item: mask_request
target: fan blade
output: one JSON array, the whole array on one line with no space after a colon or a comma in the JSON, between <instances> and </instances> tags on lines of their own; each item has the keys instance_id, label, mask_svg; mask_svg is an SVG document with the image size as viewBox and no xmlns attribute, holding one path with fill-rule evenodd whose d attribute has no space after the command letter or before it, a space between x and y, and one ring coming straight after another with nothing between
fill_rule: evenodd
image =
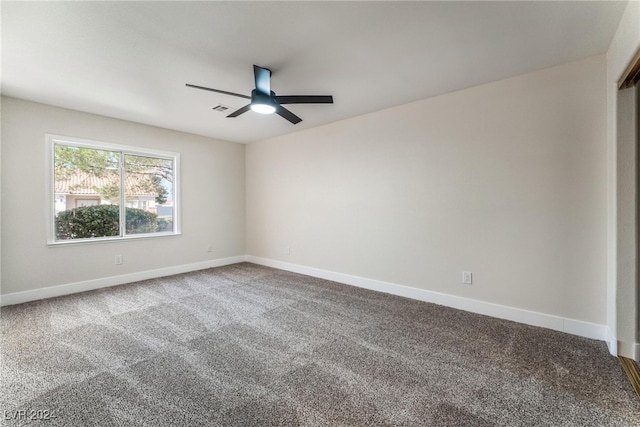
<instances>
[{"instance_id":1,"label":"fan blade","mask_svg":"<svg viewBox=\"0 0 640 427\"><path fill-rule=\"evenodd\" d=\"M236 117L250 110L251 104L247 104L249 105L244 106L228 115L227 118L231 118Z\"/></svg>"},{"instance_id":2,"label":"fan blade","mask_svg":"<svg viewBox=\"0 0 640 427\"><path fill-rule=\"evenodd\" d=\"M255 85L257 91L263 94L270 96L271 94L270 84L271 70L254 65L254 69Z\"/></svg>"},{"instance_id":3,"label":"fan blade","mask_svg":"<svg viewBox=\"0 0 640 427\"><path fill-rule=\"evenodd\" d=\"M189 84L184 84L188 87L204 90L215 92L224 94L243 98L247 99L251 99L251 97L249 96L244 95L231 92L214 89L195 85Z\"/></svg>"},{"instance_id":4,"label":"fan blade","mask_svg":"<svg viewBox=\"0 0 640 427\"><path fill-rule=\"evenodd\" d=\"M303 120L284 107L278 105L276 106L276 110L275 112L282 117L289 121L294 125L302 121Z\"/></svg>"},{"instance_id":5,"label":"fan blade","mask_svg":"<svg viewBox=\"0 0 640 427\"><path fill-rule=\"evenodd\" d=\"M274 97L278 103L283 104L332 104L333 100L332 96L316 95L295 95L293 96L276 96Z\"/></svg>"}]
</instances>

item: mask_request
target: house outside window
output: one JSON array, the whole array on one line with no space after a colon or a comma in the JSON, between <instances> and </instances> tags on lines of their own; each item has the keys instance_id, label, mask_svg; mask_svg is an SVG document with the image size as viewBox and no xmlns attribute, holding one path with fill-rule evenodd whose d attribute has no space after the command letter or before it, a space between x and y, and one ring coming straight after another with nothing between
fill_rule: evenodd
<instances>
[{"instance_id":1,"label":"house outside window","mask_svg":"<svg viewBox=\"0 0 640 427\"><path fill-rule=\"evenodd\" d=\"M179 234L178 197L178 180L179 154L174 153L52 135L47 135L50 171L49 198L50 211L48 240L50 244L85 242L143 237L152 237Z\"/></svg>"}]
</instances>

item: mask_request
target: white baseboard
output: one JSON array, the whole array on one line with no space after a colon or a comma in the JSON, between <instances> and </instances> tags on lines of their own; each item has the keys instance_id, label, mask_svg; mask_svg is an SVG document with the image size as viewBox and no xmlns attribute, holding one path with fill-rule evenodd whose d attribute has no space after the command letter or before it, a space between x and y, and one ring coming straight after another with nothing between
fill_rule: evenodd
<instances>
[{"instance_id":1,"label":"white baseboard","mask_svg":"<svg viewBox=\"0 0 640 427\"><path fill-rule=\"evenodd\" d=\"M91 280L13 293L0 295L0 306L4 306L18 304L31 301L60 296L102 288L129 283L182 273L244 262L247 258L243 255L239 256L231 257L157 269Z\"/></svg>"},{"instance_id":2,"label":"white baseboard","mask_svg":"<svg viewBox=\"0 0 640 427\"><path fill-rule=\"evenodd\" d=\"M261 265L267 266L350 285L382 292L446 306L471 312L530 325L542 327L588 338L609 342L606 326L512 307L480 301L462 297L420 289L397 284L340 273L248 255L246 261Z\"/></svg>"},{"instance_id":3,"label":"white baseboard","mask_svg":"<svg viewBox=\"0 0 640 427\"><path fill-rule=\"evenodd\" d=\"M616 338L609 327L607 327L606 330L606 338L605 340L611 355L616 356L618 355L618 342Z\"/></svg>"},{"instance_id":4,"label":"white baseboard","mask_svg":"<svg viewBox=\"0 0 640 427\"><path fill-rule=\"evenodd\" d=\"M49 298L160 277L238 263L245 261L350 285L437 304L467 311L535 326L543 327L584 337L605 341L612 355L617 355L622 350L636 360L640 357L640 344L622 349L617 341L606 326L487 302L371 279L248 255L237 256L116 276L85 281L13 293L0 295L0 306L12 305L42 299Z\"/></svg>"}]
</instances>

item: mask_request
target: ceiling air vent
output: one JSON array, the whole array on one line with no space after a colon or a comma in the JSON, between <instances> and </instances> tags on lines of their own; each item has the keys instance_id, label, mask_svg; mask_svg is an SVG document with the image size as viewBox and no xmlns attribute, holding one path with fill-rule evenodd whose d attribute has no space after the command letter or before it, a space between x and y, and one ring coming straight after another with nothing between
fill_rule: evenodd
<instances>
[{"instance_id":1,"label":"ceiling air vent","mask_svg":"<svg viewBox=\"0 0 640 427\"><path fill-rule=\"evenodd\" d=\"M219 104L210 108L212 109L212 110L220 112L226 112L230 108L226 106L221 104Z\"/></svg>"}]
</instances>

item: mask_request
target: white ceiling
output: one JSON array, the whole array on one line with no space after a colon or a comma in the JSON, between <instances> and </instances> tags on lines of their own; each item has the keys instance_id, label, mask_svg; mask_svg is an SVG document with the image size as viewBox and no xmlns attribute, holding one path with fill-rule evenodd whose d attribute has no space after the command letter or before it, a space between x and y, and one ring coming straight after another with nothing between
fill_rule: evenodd
<instances>
[{"instance_id":1,"label":"white ceiling","mask_svg":"<svg viewBox=\"0 0 640 427\"><path fill-rule=\"evenodd\" d=\"M1 91L6 95L236 142L250 142L319 125L606 52L627 2L263 2L1 2L2 44ZM304 120L295 126L277 116L265 116L250 112L232 120L209 108L221 103L235 109L247 104L245 99L187 88L185 82L249 95L253 87L253 63L273 70L272 88L278 95L333 94L334 105L292 105L288 108Z\"/></svg>"}]
</instances>

